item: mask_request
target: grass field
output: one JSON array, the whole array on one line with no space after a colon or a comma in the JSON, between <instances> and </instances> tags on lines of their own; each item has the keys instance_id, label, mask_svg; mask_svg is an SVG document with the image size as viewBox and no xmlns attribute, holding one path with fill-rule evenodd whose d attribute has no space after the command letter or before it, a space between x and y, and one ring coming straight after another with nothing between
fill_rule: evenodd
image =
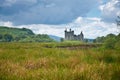
<instances>
[{"instance_id":1,"label":"grass field","mask_svg":"<svg viewBox=\"0 0 120 80\"><path fill-rule=\"evenodd\" d=\"M120 50L111 50L99 48L85 48L81 49L77 48L78 49L60 48L56 48L57 45L68 46L73 46L75 45L66 43L68 44L62 43L64 44L56 43L0 43L0 80L120 80ZM49 48L48 48L44 46L54 46Z\"/></svg>"}]
</instances>

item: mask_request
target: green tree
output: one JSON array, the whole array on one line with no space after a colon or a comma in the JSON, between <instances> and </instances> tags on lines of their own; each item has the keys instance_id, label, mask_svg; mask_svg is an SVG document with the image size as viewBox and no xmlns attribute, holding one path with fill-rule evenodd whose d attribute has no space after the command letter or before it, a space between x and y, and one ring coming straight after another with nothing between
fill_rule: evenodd
<instances>
[{"instance_id":1,"label":"green tree","mask_svg":"<svg viewBox=\"0 0 120 80\"><path fill-rule=\"evenodd\" d=\"M5 34L4 36L4 40L7 42L11 42L13 39L12 35L8 34Z\"/></svg>"},{"instance_id":2,"label":"green tree","mask_svg":"<svg viewBox=\"0 0 120 80\"><path fill-rule=\"evenodd\" d=\"M64 38L61 38L60 41L63 42L64 40Z\"/></svg>"},{"instance_id":3,"label":"green tree","mask_svg":"<svg viewBox=\"0 0 120 80\"><path fill-rule=\"evenodd\" d=\"M115 48L120 50L120 32L117 37L116 35L116 39Z\"/></svg>"},{"instance_id":4,"label":"green tree","mask_svg":"<svg viewBox=\"0 0 120 80\"><path fill-rule=\"evenodd\" d=\"M115 38L116 36L117 35L110 33L112 34L109 34L105 37L108 38Z\"/></svg>"},{"instance_id":5,"label":"green tree","mask_svg":"<svg viewBox=\"0 0 120 80\"><path fill-rule=\"evenodd\" d=\"M116 43L116 39L114 38L108 38L110 39L105 40L104 47L110 49L114 49L115 43Z\"/></svg>"},{"instance_id":6,"label":"green tree","mask_svg":"<svg viewBox=\"0 0 120 80\"><path fill-rule=\"evenodd\" d=\"M115 47L115 45L117 41L116 36L113 34L108 34L105 38L104 43L104 47L110 49L114 49Z\"/></svg>"},{"instance_id":7,"label":"green tree","mask_svg":"<svg viewBox=\"0 0 120 80\"><path fill-rule=\"evenodd\" d=\"M15 41L19 41L20 39L20 37L15 37L14 39Z\"/></svg>"},{"instance_id":8,"label":"green tree","mask_svg":"<svg viewBox=\"0 0 120 80\"><path fill-rule=\"evenodd\" d=\"M0 34L0 42L4 41L3 40L3 36L4 35Z\"/></svg>"},{"instance_id":9,"label":"green tree","mask_svg":"<svg viewBox=\"0 0 120 80\"><path fill-rule=\"evenodd\" d=\"M3 37L2 33L1 35L0 33L0 39L4 38Z\"/></svg>"},{"instance_id":10,"label":"green tree","mask_svg":"<svg viewBox=\"0 0 120 80\"><path fill-rule=\"evenodd\" d=\"M88 40L88 39L84 39L84 40L87 44Z\"/></svg>"},{"instance_id":11,"label":"green tree","mask_svg":"<svg viewBox=\"0 0 120 80\"><path fill-rule=\"evenodd\" d=\"M105 37L103 36L101 37L97 37L95 40L95 42L99 43L103 43L105 39Z\"/></svg>"}]
</instances>

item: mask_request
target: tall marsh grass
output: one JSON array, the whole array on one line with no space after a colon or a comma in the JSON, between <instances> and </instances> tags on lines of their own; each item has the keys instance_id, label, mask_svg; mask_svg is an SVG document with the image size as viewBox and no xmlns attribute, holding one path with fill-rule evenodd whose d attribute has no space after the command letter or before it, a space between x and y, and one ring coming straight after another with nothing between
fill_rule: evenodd
<instances>
[{"instance_id":1,"label":"tall marsh grass","mask_svg":"<svg viewBox=\"0 0 120 80\"><path fill-rule=\"evenodd\" d=\"M98 48L94 49L95 48L85 49L73 49L75 50L60 48L54 48L56 47L49 48L43 47L50 44L49 43L0 43L0 80L120 80L120 50L103 50ZM55 45L58 45L54 43L50 43L52 44Z\"/></svg>"}]
</instances>

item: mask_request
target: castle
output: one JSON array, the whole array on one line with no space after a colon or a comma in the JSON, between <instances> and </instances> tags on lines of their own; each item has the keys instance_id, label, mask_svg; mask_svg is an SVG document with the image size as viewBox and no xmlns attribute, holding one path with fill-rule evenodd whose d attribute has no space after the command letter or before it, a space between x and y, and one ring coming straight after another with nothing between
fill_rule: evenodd
<instances>
[{"instance_id":1,"label":"castle","mask_svg":"<svg viewBox=\"0 0 120 80\"><path fill-rule=\"evenodd\" d=\"M70 29L70 31L67 31L67 28L65 31L65 40L72 40L83 41L84 40L84 36L82 32L81 30L81 33L79 35L75 35L74 33L75 32Z\"/></svg>"}]
</instances>

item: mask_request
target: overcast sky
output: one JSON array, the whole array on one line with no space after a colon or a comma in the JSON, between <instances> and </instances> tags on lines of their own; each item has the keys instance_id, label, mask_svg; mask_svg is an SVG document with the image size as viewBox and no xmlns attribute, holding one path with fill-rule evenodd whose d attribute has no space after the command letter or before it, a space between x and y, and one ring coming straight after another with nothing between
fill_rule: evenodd
<instances>
[{"instance_id":1,"label":"overcast sky","mask_svg":"<svg viewBox=\"0 0 120 80\"><path fill-rule=\"evenodd\" d=\"M31 29L35 33L56 35L57 36L64 37L64 31L66 27L68 29L71 28L76 32L74 33L79 34L82 30L86 38L95 38L99 36L104 36L110 33L112 33L117 34L117 30L115 20L117 17L117 15L120 15L120 0L0 0L0 25L3 26L15 27L22 28L22 27Z\"/></svg>"}]
</instances>

